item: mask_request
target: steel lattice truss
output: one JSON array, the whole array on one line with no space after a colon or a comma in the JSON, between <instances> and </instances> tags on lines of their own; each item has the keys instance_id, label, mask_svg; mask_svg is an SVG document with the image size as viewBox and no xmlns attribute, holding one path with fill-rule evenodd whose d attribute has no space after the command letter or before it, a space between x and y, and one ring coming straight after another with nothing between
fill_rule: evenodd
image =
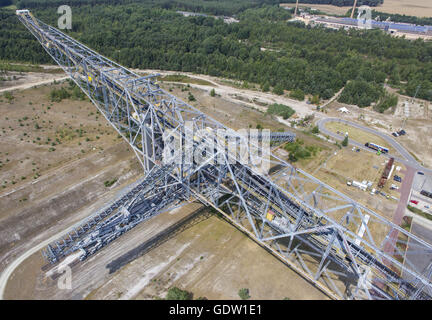
<instances>
[{"instance_id":1,"label":"steel lattice truss","mask_svg":"<svg viewBox=\"0 0 432 320\"><path fill-rule=\"evenodd\" d=\"M191 123L194 131L199 129L214 133L219 129L230 130L218 122L161 89L151 76L142 77L100 55L54 28L39 21L28 12L18 13L19 19L39 41L48 53L87 95L113 127L127 140L143 167L146 177L141 183L142 190L136 190L119 202L104 216L100 212L86 221L88 228L78 229L88 237L89 229L109 225L110 220L100 219L122 219L126 216L120 207L131 208L131 202L139 196L149 200L143 210L135 213L135 219L143 221L161 211L175 201L197 199L206 205L211 206L227 217L230 221L315 285L333 298L352 299L429 299L432 295L432 265L420 267L416 265L415 256L432 255L432 246L426 242L301 170L297 169L274 155L269 155L271 168L268 172L260 172L254 167L231 160L232 153L224 153L224 145L216 145L213 158L218 157L218 164L212 164L211 159L187 164L165 163L163 157L163 150L167 148L164 138L168 135L179 137L192 133L185 123ZM173 149L174 159L185 158L192 152L205 150L210 144L211 137L203 135L194 138L192 150L182 147ZM69 240L62 239L47 249L65 253L73 251L84 236L69 234ZM157 190L150 192L147 187L158 175Z\"/></svg>"}]
</instances>

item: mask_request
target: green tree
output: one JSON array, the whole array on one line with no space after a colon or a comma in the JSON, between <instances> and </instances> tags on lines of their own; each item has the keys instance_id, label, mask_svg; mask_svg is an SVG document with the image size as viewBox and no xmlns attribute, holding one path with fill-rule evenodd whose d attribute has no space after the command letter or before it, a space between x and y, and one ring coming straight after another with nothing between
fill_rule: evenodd
<instances>
[{"instance_id":1,"label":"green tree","mask_svg":"<svg viewBox=\"0 0 432 320\"><path fill-rule=\"evenodd\" d=\"M282 116L285 120L291 117L295 112L295 110L288 106L281 104L276 104L276 103L269 106L266 112L268 114L274 114L280 116Z\"/></svg>"},{"instance_id":2,"label":"green tree","mask_svg":"<svg viewBox=\"0 0 432 320\"><path fill-rule=\"evenodd\" d=\"M318 134L320 131L318 126L314 126L311 131L313 134Z\"/></svg>"},{"instance_id":3,"label":"green tree","mask_svg":"<svg viewBox=\"0 0 432 320\"><path fill-rule=\"evenodd\" d=\"M344 140L342 142L342 146L346 147L347 146L348 146L349 139L348 136L345 136Z\"/></svg>"},{"instance_id":4,"label":"green tree","mask_svg":"<svg viewBox=\"0 0 432 320\"><path fill-rule=\"evenodd\" d=\"M190 101L196 101L196 99L193 95L193 94L189 92L188 99Z\"/></svg>"},{"instance_id":5,"label":"green tree","mask_svg":"<svg viewBox=\"0 0 432 320\"><path fill-rule=\"evenodd\" d=\"M289 96L292 98L297 99L295 100L303 101L305 98L305 92L304 94L303 90L299 89L294 89L296 90L291 91Z\"/></svg>"},{"instance_id":6,"label":"green tree","mask_svg":"<svg viewBox=\"0 0 432 320\"><path fill-rule=\"evenodd\" d=\"M243 288L238 291L238 293L239 297L243 300L246 300L250 298L249 289L245 288Z\"/></svg>"},{"instance_id":7,"label":"green tree","mask_svg":"<svg viewBox=\"0 0 432 320\"><path fill-rule=\"evenodd\" d=\"M312 104L318 105L320 104L320 100L319 95L314 95L311 100L310 100Z\"/></svg>"},{"instance_id":8,"label":"green tree","mask_svg":"<svg viewBox=\"0 0 432 320\"><path fill-rule=\"evenodd\" d=\"M264 92L266 92L270 91L270 86L267 80L261 87L261 90Z\"/></svg>"},{"instance_id":9,"label":"green tree","mask_svg":"<svg viewBox=\"0 0 432 320\"><path fill-rule=\"evenodd\" d=\"M168 291L166 298L166 300L191 300L193 295L189 292L185 290L182 290L176 287L171 287Z\"/></svg>"},{"instance_id":10,"label":"green tree","mask_svg":"<svg viewBox=\"0 0 432 320\"><path fill-rule=\"evenodd\" d=\"M213 97L215 97L216 93L215 94L215 89L213 88L210 92L210 96Z\"/></svg>"},{"instance_id":11,"label":"green tree","mask_svg":"<svg viewBox=\"0 0 432 320\"><path fill-rule=\"evenodd\" d=\"M273 89L273 93L278 95L282 95L284 93L284 89L282 85L281 84L277 84Z\"/></svg>"}]
</instances>

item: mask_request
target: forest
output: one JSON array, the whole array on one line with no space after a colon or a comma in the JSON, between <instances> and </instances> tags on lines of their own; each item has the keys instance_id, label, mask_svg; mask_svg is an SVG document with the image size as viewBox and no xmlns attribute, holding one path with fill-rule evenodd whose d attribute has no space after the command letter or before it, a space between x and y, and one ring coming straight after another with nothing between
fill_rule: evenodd
<instances>
[{"instance_id":1,"label":"forest","mask_svg":"<svg viewBox=\"0 0 432 320\"><path fill-rule=\"evenodd\" d=\"M155 1L144 1L140 4L114 5L85 5L73 8L73 29L67 33L96 51L128 67L161 69L192 72L226 77L258 84L263 88L282 92L286 90L329 99L350 81L341 99L351 103L362 105L379 101L383 93L382 87L386 79L394 87L411 96L419 89L417 97L432 101L432 43L420 40L412 41L391 37L378 30L331 30L320 27L311 28L299 23L287 22L291 14L283 9L268 5L246 9L237 14L240 23L225 24L222 20L209 17L184 17L173 10L155 6ZM0 8L0 60L23 61L35 63L52 63L51 59L28 31L20 24L13 11ZM32 10L37 17L48 24L56 25L59 16L53 7ZM232 5L253 2L253 0L241 0ZM234 2L224 1L220 2L227 5Z\"/></svg>"},{"instance_id":2,"label":"forest","mask_svg":"<svg viewBox=\"0 0 432 320\"><path fill-rule=\"evenodd\" d=\"M138 3L155 7L160 7L166 9L179 9L197 12L204 12L217 15L231 15L239 13L249 8L259 7L263 5L273 5L281 3L295 3L297 0L237 0L233 1L225 0L69 0L68 5L75 7L77 6L103 4L114 5L121 5L133 3ZM64 4L63 0L16 0L17 8L26 8L30 9L37 8L47 8ZM339 6L352 6L355 0L301 0L301 4L329 4ZM367 5L375 7L383 3L384 0L358 0L358 6L363 5ZM0 0L0 1L11 2L11 0Z\"/></svg>"}]
</instances>

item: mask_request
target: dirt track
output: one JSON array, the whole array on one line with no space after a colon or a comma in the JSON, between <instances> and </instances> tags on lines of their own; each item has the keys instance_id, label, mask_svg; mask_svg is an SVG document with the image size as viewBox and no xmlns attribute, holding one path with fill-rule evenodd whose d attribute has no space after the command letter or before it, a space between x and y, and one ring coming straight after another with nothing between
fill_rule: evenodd
<instances>
[{"instance_id":1,"label":"dirt track","mask_svg":"<svg viewBox=\"0 0 432 320\"><path fill-rule=\"evenodd\" d=\"M63 74L59 74L39 73L27 73L25 77L23 77L18 81L14 81L14 83L11 83L4 87L0 87L0 93L8 91L23 90L39 86L53 83L54 81L59 82L64 81L70 77Z\"/></svg>"}]
</instances>

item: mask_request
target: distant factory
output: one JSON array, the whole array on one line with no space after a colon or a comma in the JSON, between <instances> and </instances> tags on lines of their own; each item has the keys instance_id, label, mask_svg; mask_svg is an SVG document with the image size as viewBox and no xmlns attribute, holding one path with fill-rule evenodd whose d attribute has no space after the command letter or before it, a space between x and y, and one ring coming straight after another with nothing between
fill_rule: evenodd
<instances>
[{"instance_id":1,"label":"distant factory","mask_svg":"<svg viewBox=\"0 0 432 320\"><path fill-rule=\"evenodd\" d=\"M308 25L315 26L322 25L328 28L339 29L341 28L348 29L354 28L359 29L364 29L367 24L372 28L376 29L380 29L394 36L404 36L408 39L413 39L422 38L426 40L432 40L432 26L422 26L405 23L399 23L388 21L379 21L375 20L367 21L360 19L344 17L340 18L339 17L319 16L309 14L304 12L294 18L293 21L301 21Z\"/></svg>"}]
</instances>

